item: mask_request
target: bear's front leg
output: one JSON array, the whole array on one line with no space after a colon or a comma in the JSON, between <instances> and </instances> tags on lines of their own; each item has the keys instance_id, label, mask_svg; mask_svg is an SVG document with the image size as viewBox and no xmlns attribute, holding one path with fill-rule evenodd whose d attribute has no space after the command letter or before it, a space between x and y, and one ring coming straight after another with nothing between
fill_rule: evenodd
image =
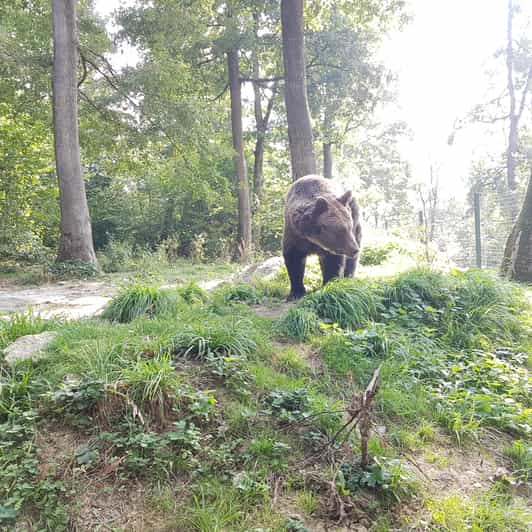
<instances>
[{"instance_id":1,"label":"bear's front leg","mask_svg":"<svg viewBox=\"0 0 532 532\"><path fill-rule=\"evenodd\" d=\"M306 291L303 282L306 259L306 255L298 250L292 249L284 252L284 259L290 281L291 288L288 301L299 299L305 295Z\"/></svg>"},{"instance_id":2,"label":"bear's front leg","mask_svg":"<svg viewBox=\"0 0 532 532\"><path fill-rule=\"evenodd\" d=\"M320 264L322 272L323 280L323 286L332 279L341 277L343 273L345 262L345 258L344 256L329 254L320 255Z\"/></svg>"}]
</instances>

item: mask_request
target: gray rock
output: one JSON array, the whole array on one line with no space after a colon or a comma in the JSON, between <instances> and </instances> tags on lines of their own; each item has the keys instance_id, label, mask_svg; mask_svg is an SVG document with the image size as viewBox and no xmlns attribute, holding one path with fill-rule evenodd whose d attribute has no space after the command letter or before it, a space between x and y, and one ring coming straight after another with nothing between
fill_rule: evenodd
<instances>
[{"instance_id":1,"label":"gray rock","mask_svg":"<svg viewBox=\"0 0 532 532\"><path fill-rule=\"evenodd\" d=\"M235 280L238 282L248 282L260 280L270 280L280 271L284 264L283 258L276 256L277 257L272 257L261 263L252 265L243 270L240 274L238 274Z\"/></svg>"},{"instance_id":2,"label":"gray rock","mask_svg":"<svg viewBox=\"0 0 532 532\"><path fill-rule=\"evenodd\" d=\"M4 349L6 363L13 365L16 361L30 359L37 360L43 356L45 348L55 339L57 333L53 331L46 331L39 334L22 336Z\"/></svg>"}]
</instances>

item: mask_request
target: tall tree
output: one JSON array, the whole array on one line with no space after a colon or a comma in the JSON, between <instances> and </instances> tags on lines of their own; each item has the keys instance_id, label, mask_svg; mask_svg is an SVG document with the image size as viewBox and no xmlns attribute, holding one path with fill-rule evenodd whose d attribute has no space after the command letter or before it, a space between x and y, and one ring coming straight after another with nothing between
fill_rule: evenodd
<instances>
[{"instance_id":1,"label":"tall tree","mask_svg":"<svg viewBox=\"0 0 532 532\"><path fill-rule=\"evenodd\" d=\"M52 0L54 57L53 66L53 97L54 143L56 163L60 194L61 222L61 234L57 261L78 260L90 263L96 263L90 220L81 168L78 129L77 81L78 49L76 10L76 0Z\"/></svg>"},{"instance_id":2,"label":"tall tree","mask_svg":"<svg viewBox=\"0 0 532 532\"><path fill-rule=\"evenodd\" d=\"M307 55L308 98L312 116L315 121L314 134L322 144L323 173L325 177L332 178L334 147L343 144L349 134L367 125L377 105L390 100L393 95L390 89L390 83L394 78L377 59L377 52L387 32L394 26L400 27L403 22L403 4L383 0L362 0L356 3L339 0L326 7L319 1L310 2L309 7L311 22L310 29L305 36Z\"/></svg>"},{"instance_id":3,"label":"tall tree","mask_svg":"<svg viewBox=\"0 0 532 532\"><path fill-rule=\"evenodd\" d=\"M507 73L507 83L510 105L508 117L509 121L507 156L507 184L510 190L514 190L516 186L516 162L519 149L519 124L524 111L527 97L532 85L532 51L530 39L525 39L517 43L519 50L519 57L517 57L514 48L516 39L513 33L514 18L517 7L512 0L508 0L506 61ZM532 280L532 197L531 184L529 180L523 206L506 243L503 261L501 268L503 274L510 278L527 281ZM516 93L517 86L514 77L514 72L518 66L523 74L521 84L521 94L519 102ZM532 161L529 156L529 164L532 168Z\"/></svg>"},{"instance_id":4,"label":"tall tree","mask_svg":"<svg viewBox=\"0 0 532 532\"><path fill-rule=\"evenodd\" d=\"M235 48L227 51L228 74L231 100L231 120L234 155L233 155L238 191L239 230L238 239L238 249L240 261L244 263L248 261L250 253L252 235L251 226L251 211L248 176L244 148L242 119L241 98L241 88L238 52Z\"/></svg>"},{"instance_id":5,"label":"tall tree","mask_svg":"<svg viewBox=\"0 0 532 532\"><path fill-rule=\"evenodd\" d=\"M513 29L515 12L517 7L512 0L508 0L507 29L506 61L507 77L507 86L509 98L509 111L508 115L509 123L507 157L507 183L510 190L516 189L516 159L519 147L518 142L519 123L521 119L525 106L528 91L530 90L532 79L532 61L529 60L530 64L528 68L528 72L525 71L526 80L522 89L521 97L519 102L516 92L516 83L514 79L514 70L516 66L516 62L522 62L522 58L516 57L514 51L514 38Z\"/></svg>"},{"instance_id":6,"label":"tall tree","mask_svg":"<svg viewBox=\"0 0 532 532\"><path fill-rule=\"evenodd\" d=\"M285 76L285 99L287 114L288 130L293 180L308 174L316 173L316 162L314 153L312 128L307 96L304 33L304 0L281 0L281 14L284 70Z\"/></svg>"},{"instance_id":7,"label":"tall tree","mask_svg":"<svg viewBox=\"0 0 532 532\"><path fill-rule=\"evenodd\" d=\"M515 225L510 235L506 244L504 257L502 267L502 273L507 277L519 281L532 282L532 157L530 163L530 175L523 205Z\"/></svg>"}]
</instances>

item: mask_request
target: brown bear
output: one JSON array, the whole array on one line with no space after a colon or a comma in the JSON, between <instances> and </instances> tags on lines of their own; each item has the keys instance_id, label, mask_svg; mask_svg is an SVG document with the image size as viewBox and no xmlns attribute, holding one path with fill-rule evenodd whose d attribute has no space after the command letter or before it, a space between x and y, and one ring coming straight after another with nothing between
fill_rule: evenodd
<instances>
[{"instance_id":1,"label":"brown bear","mask_svg":"<svg viewBox=\"0 0 532 532\"><path fill-rule=\"evenodd\" d=\"M291 186L286 196L283 241L283 254L291 285L289 300L301 298L306 293L303 282L306 258L310 253L319 255L324 284L333 278L342 276L347 277L354 276L361 243L361 228L359 220L359 208L350 191L340 193L335 182L316 175L309 175L298 179Z\"/></svg>"}]
</instances>

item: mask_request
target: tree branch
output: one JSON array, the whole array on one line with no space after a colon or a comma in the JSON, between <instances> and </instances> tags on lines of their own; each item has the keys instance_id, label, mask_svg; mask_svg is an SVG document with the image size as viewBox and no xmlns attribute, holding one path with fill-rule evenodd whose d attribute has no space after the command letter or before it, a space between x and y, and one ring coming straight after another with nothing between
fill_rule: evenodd
<instances>
[{"instance_id":1,"label":"tree branch","mask_svg":"<svg viewBox=\"0 0 532 532\"><path fill-rule=\"evenodd\" d=\"M260 78L244 77L240 77L240 82L248 82L260 84L273 83L284 80L284 76L276 76L278 77L266 78Z\"/></svg>"},{"instance_id":2,"label":"tree branch","mask_svg":"<svg viewBox=\"0 0 532 532\"><path fill-rule=\"evenodd\" d=\"M79 80L77 85L78 89L82 85L86 78L88 74L87 62L85 57L81 51L80 49L79 51L80 57L83 69L83 71L81 79Z\"/></svg>"},{"instance_id":3,"label":"tree branch","mask_svg":"<svg viewBox=\"0 0 532 532\"><path fill-rule=\"evenodd\" d=\"M211 101L213 102L219 100L225 93L229 87L229 82L227 82L220 93L210 100Z\"/></svg>"}]
</instances>

